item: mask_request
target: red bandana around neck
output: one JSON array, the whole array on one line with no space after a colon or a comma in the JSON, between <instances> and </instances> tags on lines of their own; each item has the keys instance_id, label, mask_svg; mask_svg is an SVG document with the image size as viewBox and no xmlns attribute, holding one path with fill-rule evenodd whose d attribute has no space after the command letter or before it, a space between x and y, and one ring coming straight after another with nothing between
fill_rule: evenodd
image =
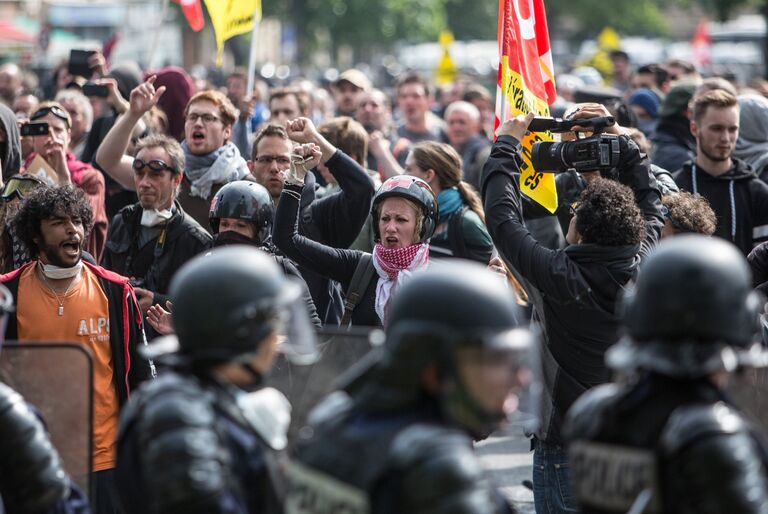
<instances>
[{"instance_id":1,"label":"red bandana around neck","mask_svg":"<svg viewBox=\"0 0 768 514\"><path fill-rule=\"evenodd\" d=\"M409 268L418 253L425 245L424 243L416 244L400 248L385 248L383 245L376 243L373 254L380 268L388 275L391 280L395 280L399 272Z\"/></svg>"}]
</instances>

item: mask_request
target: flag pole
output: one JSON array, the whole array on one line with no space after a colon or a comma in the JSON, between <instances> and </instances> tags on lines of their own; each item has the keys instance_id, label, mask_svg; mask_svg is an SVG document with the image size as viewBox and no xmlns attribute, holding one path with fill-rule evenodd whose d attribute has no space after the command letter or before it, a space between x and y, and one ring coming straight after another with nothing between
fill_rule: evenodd
<instances>
[{"instance_id":1,"label":"flag pole","mask_svg":"<svg viewBox=\"0 0 768 514\"><path fill-rule=\"evenodd\" d=\"M158 25L155 31L150 49L149 57L147 63L147 71L151 71L153 68L153 62L156 55L156 51L159 43L159 36L162 29L163 23L166 17L168 11L170 0L161 0L162 2L161 14L159 20Z\"/></svg>"},{"instance_id":2,"label":"flag pole","mask_svg":"<svg viewBox=\"0 0 768 514\"><path fill-rule=\"evenodd\" d=\"M250 98L252 95L255 81L256 61L257 35L261 17L260 12L260 6L254 13L254 18L252 31L248 66L248 70L246 94Z\"/></svg>"}]
</instances>

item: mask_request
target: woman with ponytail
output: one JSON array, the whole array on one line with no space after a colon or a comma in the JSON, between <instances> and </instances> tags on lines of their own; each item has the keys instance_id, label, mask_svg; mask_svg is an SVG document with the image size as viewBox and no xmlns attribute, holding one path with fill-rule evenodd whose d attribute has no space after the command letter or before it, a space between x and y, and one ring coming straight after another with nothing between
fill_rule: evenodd
<instances>
[{"instance_id":1,"label":"woman with ponytail","mask_svg":"<svg viewBox=\"0 0 768 514\"><path fill-rule=\"evenodd\" d=\"M493 254L493 243L485 225L485 219L479 194L467 183L462 180L462 159L450 145L429 141L425 141L414 145L405 162L405 173L424 179L437 195L439 211L438 225L431 240L430 253L432 257L453 257L474 260L487 265Z\"/></svg>"}]
</instances>

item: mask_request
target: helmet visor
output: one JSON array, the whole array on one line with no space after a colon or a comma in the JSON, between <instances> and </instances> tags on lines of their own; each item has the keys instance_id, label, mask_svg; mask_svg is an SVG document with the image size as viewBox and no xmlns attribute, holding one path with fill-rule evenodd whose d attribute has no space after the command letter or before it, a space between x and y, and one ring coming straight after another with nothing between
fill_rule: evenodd
<instances>
[{"instance_id":1,"label":"helmet visor","mask_svg":"<svg viewBox=\"0 0 768 514\"><path fill-rule=\"evenodd\" d=\"M457 348L456 361L458 376L467 393L480 410L508 425L521 426L528 432L536 431L540 414L541 378L538 349L530 332L524 329L515 329L496 335L493 340L481 345L467 345Z\"/></svg>"},{"instance_id":2,"label":"helmet visor","mask_svg":"<svg viewBox=\"0 0 768 514\"><path fill-rule=\"evenodd\" d=\"M310 320L307 305L302 296L304 290L298 280L288 276L289 284L282 298L282 309L279 315L276 330L280 337L279 352L285 355L294 365L307 365L315 363L319 357L314 328Z\"/></svg>"}]
</instances>

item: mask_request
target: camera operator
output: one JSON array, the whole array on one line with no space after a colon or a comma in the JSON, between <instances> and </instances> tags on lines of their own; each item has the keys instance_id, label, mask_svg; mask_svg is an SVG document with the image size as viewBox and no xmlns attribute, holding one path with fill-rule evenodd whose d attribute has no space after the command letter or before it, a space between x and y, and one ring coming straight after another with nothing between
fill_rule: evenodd
<instances>
[{"instance_id":1,"label":"camera operator","mask_svg":"<svg viewBox=\"0 0 768 514\"><path fill-rule=\"evenodd\" d=\"M545 391L541 425L533 440L534 456L533 483L536 511L540 513L562 512L574 508L560 430L566 411L579 395L591 387L609 381L610 375L603 361L604 350L618 341L619 322L614 312L618 294L634 276L640 261L658 242L663 224L659 189L651 173L649 160L617 125L608 126L600 138L619 148L615 172L583 173L589 184L583 192L569 225L567 240L570 245L563 250L549 250L534 239L523 224L521 192L519 186L520 144L533 117L529 115L504 122L484 169L482 187L488 229L502 258L524 287L534 305L534 319L542 326L544 339L543 358ZM574 115L577 120L608 116L607 110L598 104L587 104Z\"/></svg>"}]
</instances>

